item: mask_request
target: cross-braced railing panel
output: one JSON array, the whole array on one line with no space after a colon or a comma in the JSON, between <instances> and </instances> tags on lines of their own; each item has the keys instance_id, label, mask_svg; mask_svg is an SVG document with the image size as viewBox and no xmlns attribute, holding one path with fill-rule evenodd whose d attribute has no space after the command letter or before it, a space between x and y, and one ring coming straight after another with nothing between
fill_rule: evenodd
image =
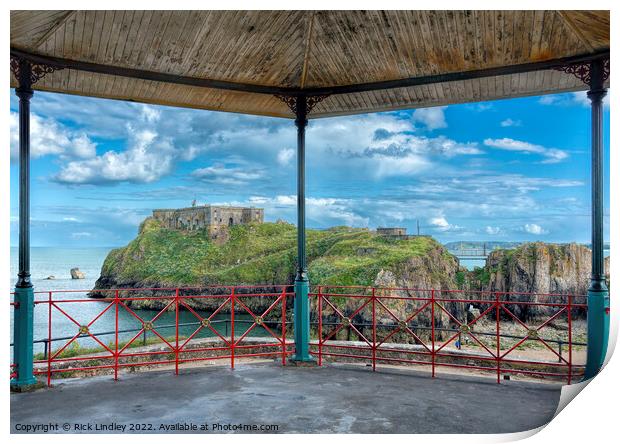
<instances>
[{"instance_id":1,"label":"cross-braced railing panel","mask_svg":"<svg viewBox=\"0 0 620 444\"><path fill-rule=\"evenodd\" d=\"M318 361L321 366L324 356L348 358L353 356L360 359L373 360L373 330L365 327L363 321L375 311L372 305L373 298L371 289L359 287L330 287L331 291L324 294L319 286L316 302L310 305L317 316L316 322L318 337ZM344 339L347 343L343 343Z\"/></svg>"},{"instance_id":2,"label":"cross-braced railing panel","mask_svg":"<svg viewBox=\"0 0 620 444\"><path fill-rule=\"evenodd\" d=\"M236 358L275 357L285 365L287 357L294 352L294 343L287 339L287 310L291 312L293 295L289 286L211 286L205 287L120 289L85 291L66 290L36 293L37 326L45 325L45 331L39 328L39 338L35 338L36 345L44 345L44 351L35 356L35 375L46 375L49 385L54 377L76 373L83 374L106 372L114 375L115 380L123 368L166 366L173 367L177 374L182 364L199 361L227 359L234 368ZM17 376L17 367L11 364L11 379Z\"/></svg>"},{"instance_id":3,"label":"cross-braced railing panel","mask_svg":"<svg viewBox=\"0 0 620 444\"><path fill-rule=\"evenodd\" d=\"M574 320L577 314L583 327L586 308L583 296L568 295L399 288L319 286L310 295L317 313L317 339L313 352L322 366L324 359L337 360L370 361L374 370L378 364L406 364L427 366L434 376L438 367L455 371L494 372L499 383L502 375L522 375L533 377L549 377L565 380L570 384L577 376L581 376L585 362L585 343L575 341Z\"/></svg>"},{"instance_id":4,"label":"cross-braced railing panel","mask_svg":"<svg viewBox=\"0 0 620 444\"><path fill-rule=\"evenodd\" d=\"M238 313L246 315L249 319L238 322L239 328L235 330L234 347L239 356L248 357L268 357L280 353L282 365L286 365L286 357L293 352L289 349L292 344L287 342L287 335L286 314L287 306L292 308L292 301L286 301L294 295L288 292L283 287L282 291L258 294L250 292L239 292L235 297L235 306ZM250 335L256 335L268 341L248 343ZM250 302L260 300L258 307ZM256 351L256 349L265 349L265 351Z\"/></svg>"}]
</instances>

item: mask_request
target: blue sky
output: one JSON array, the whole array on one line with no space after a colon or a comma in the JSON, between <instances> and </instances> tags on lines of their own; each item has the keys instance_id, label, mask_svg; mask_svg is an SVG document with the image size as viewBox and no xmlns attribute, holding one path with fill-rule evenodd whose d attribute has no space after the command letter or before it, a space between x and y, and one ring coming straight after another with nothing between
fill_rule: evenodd
<instances>
[{"instance_id":1,"label":"blue sky","mask_svg":"<svg viewBox=\"0 0 620 444\"><path fill-rule=\"evenodd\" d=\"M590 119L585 92L462 105L312 120L307 131L307 222L310 229L342 225L375 228L379 226L403 226L413 233L418 219L422 230L443 242L458 240L588 242L590 229ZM32 245L37 246L122 246L135 237L140 222L155 208L187 207L195 197L199 203L231 204L264 207L266 221L286 220L295 223L295 129L291 120L165 107L37 92L32 99ZM11 95L11 245L17 245L18 170L17 165L17 99ZM605 107L606 205L606 241L609 229L609 108Z\"/></svg>"}]
</instances>

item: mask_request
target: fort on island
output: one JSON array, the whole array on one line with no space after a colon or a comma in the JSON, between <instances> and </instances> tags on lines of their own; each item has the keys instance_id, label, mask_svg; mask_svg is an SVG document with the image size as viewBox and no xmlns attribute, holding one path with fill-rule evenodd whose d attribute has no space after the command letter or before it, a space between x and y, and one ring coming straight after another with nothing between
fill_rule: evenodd
<instances>
[{"instance_id":1,"label":"fort on island","mask_svg":"<svg viewBox=\"0 0 620 444\"><path fill-rule=\"evenodd\" d=\"M398 227L378 227L376 230L378 235L387 236L406 236L406 228Z\"/></svg>"},{"instance_id":2,"label":"fort on island","mask_svg":"<svg viewBox=\"0 0 620 444\"><path fill-rule=\"evenodd\" d=\"M263 223L264 219L264 209L260 208L205 205L196 206L195 201L191 207L175 209L157 209L153 210L153 218L158 220L165 228L186 231L191 231L207 229L211 238L217 238L228 227L241 224L247 224L252 222L259 223Z\"/></svg>"},{"instance_id":3,"label":"fort on island","mask_svg":"<svg viewBox=\"0 0 620 444\"><path fill-rule=\"evenodd\" d=\"M377 235L391 239L406 240L412 239L420 237L430 237L430 235L420 235L418 226L418 234L407 234L407 229L403 227L377 227L376 231Z\"/></svg>"}]
</instances>

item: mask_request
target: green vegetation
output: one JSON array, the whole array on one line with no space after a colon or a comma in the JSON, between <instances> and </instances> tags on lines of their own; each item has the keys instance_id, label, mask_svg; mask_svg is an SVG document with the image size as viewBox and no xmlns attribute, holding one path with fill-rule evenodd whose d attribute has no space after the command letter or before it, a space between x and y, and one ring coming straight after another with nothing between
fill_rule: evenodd
<instances>
[{"instance_id":1,"label":"green vegetation","mask_svg":"<svg viewBox=\"0 0 620 444\"><path fill-rule=\"evenodd\" d=\"M476 285L476 288L482 288L487 286L490 282L491 274L491 270L487 267L475 267L473 271L471 272L472 280Z\"/></svg>"},{"instance_id":2,"label":"green vegetation","mask_svg":"<svg viewBox=\"0 0 620 444\"><path fill-rule=\"evenodd\" d=\"M466 272L464 271L458 271L455 276L456 283L459 289L465 289L465 287L467 280Z\"/></svg>"},{"instance_id":3,"label":"green vegetation","mask_svg":"<svg viewBox=\"0 0 620 444\"><path fill-rule=\"evenodd\" d=\"M206 231L186 232L164 229L156 220L148 218L142 225L138 237L125 247L113 250L104 262L100 287L105 287L104 281L120 285L137 283L141 285L272 284L291 283L294 277L296 257L296 229L294 225L283 223L269 223L230 226L230 239L222 244L211 241ZM380 269L391 269L412 257L426 255L431 249L442 248L435 240L425 237L402 240L384 238L364 229L345 227L335 227L328 230L307 230L307 253L310 273L314 281L329 285L371 285Z\"/></svg>"}]
</instances>

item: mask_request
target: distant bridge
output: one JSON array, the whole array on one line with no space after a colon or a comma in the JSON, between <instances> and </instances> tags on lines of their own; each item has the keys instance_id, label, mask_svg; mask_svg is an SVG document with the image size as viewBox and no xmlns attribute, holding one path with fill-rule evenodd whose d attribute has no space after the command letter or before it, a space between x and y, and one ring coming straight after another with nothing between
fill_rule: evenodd
<instances>
[{"instance_id":1,"label":"distant bridge","mask_svg":"<svg viewBox=\"0 0 620 444\"><path fill-rule=\"evenodd\" d=\"M449 253L461 259L486 259L492 250L484 248L478 249L452 249L448 250Z\"/></svg>"},{"instance_id":2,"label":"distant bridge","mask_svg":"<svg viewBox=\"0 0 620 444\"><path fill-rule=\"evenodd\" d=\"M473 249L450 249L447 251L458 259L459 263L464 260L483 261L486 266L488 256L492 250L485 247L481 248Z\"/></svg>"}]
</instances>

